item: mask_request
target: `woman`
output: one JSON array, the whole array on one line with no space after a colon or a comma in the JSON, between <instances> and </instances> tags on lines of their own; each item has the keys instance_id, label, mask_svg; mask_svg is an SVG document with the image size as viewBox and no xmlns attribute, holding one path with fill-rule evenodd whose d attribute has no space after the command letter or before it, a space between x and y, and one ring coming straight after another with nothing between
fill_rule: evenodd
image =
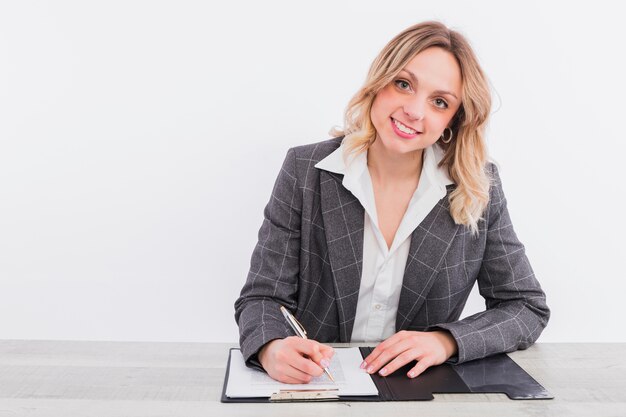
<instances>
[{"instance_id":1,"label":"woman","mask_svg":"<svg viewBox=\"0 0 626 417\"><path fill-rule=\"evenodd\" d=\"M484 135L491 104L487 81L470 46L460 34L437 22L427 22L405 29L384 48L372 64L365 83L347 106L344 131L332 131L340 137L289 150L268 203L246 282L235 305L242 352L248 364L262 366L273 379L289 383L305 383L320 375L332 356L332 348L322 343L360 341L380 343L360 366L367 372L388 375L409 362L417 361L407 375L412 379L429 367L446 361L458 363L531 346L548 322L549 312L544 295L511 225L497 169L487 158ZM458 320L475 280L486 303L486 311ZM309 340L294 337L279 309L281 305L292 311L308 332Z\"/></svg>"}]
</instances>

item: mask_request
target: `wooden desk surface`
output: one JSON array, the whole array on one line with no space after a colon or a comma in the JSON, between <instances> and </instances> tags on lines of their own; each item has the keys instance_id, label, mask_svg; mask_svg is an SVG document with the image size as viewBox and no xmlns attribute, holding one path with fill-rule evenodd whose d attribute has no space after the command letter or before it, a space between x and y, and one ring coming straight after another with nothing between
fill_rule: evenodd
<instances>
[{"instance_id":1,"label":"wooden desk surface","mask_svg":"<svg viewBox=\"0 0 626 417\"><path fill-rule=\"evenodd\" d=\"M555 396L555 400L514 401L501 394L454 394L436 395L434 401L418 402L385 402L373 403L343 402L304 404L221 404L220 399L228 350L235 345L191 343L155 343L0 340L0 416L52 416L59 417L82 416L201 416L205 417L252 416L343 416L462 416L613 416L626 417L626 344L558 344L540 343L527 350L511 353L511 357Z\"/></svg>"}]
</instances>

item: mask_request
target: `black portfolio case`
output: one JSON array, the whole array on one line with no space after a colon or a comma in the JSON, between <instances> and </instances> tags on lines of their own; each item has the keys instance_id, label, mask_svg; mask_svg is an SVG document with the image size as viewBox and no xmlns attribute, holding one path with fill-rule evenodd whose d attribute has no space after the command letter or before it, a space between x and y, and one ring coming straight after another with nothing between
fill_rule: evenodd
<instances>
[{"instance_id":1,"label":"black portfolio case","mask_svg":"<svg viewBox=\"0 0 626 417\"><path fill-rule=\"evenodd\" d=\"M550 399L554 398L548 391L505 354L500 354L458 365L443 364L429 368L413 380L405 376L415 363L409 364L388 376L383 377L376 374L370 375L379 392L377 396L339 396L338 401L406 401L433 400L433 393L504 393L512 400L529 399ZM229 355L221 401L238 403L247 402L270 402L269 397L230 398L226 396L226 389L228 381L230 364L230 353ZM374 348L371 347L360 347L361 354L365 359Z\"/></svg>"}]
</instances>

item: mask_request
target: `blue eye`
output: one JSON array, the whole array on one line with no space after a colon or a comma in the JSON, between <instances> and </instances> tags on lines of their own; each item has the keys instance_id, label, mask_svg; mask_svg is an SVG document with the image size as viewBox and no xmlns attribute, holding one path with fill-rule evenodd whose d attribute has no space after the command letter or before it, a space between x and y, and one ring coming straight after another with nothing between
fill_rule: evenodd
<instances>
[{"instance_id":1,"label":"blue eye","mask_svg":"<svg viewBox=\"0 0 626 417\"><path fill-rule=\"evenodd\" d=\"M435 104L438 108L445 109L446 109L449 107L446 101L440 98L438 98L434 100Z\"/></svg>"},{"instance_id":2,"label":"blue eye","mask_svg":"<svg viewBox=\"0 0 626 417\"><path fill-rule=\"evenodd\" d=\"M406 90L410 89L410 83L407 81L402 79L399 79L394 81L394 83L402 90Z\"/></svg>"}]
</instances>

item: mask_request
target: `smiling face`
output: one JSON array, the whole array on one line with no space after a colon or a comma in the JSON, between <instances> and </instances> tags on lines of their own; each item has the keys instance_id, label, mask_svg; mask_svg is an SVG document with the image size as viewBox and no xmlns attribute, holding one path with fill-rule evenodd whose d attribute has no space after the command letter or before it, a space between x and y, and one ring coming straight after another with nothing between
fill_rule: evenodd
<instances>
[{"instance_id":1,"label":"smiling face","mask_svg":"<svg viewBox=\"0 0 626 417\"><path fill-rule=\"evenodd\" d=\"M370 116L377 133L375 144L379 149L381 145L388 154L407 154L424 149L436 142L449 124L461 104L462 79L459 64L451 53L439 47L429 47L413 57L398 75L376 95L371 108Z\"/></svg>"}]
</instances>

